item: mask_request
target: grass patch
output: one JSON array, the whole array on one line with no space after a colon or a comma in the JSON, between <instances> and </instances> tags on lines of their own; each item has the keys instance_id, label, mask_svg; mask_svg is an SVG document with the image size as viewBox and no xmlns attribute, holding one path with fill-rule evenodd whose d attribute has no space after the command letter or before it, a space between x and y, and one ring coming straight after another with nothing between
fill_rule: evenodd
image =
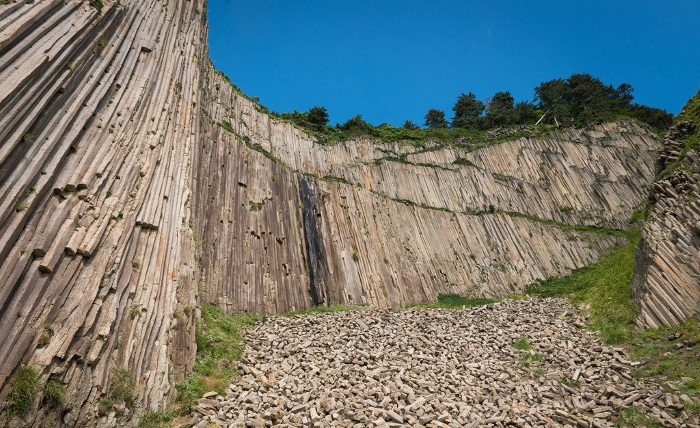
<instances>
[{"instance_id":1,"label":"grass patch","mask_svg":"<svg viewBox=\"0 0 700 428\"><path fill-rule=\"evenodd\" d=\"M171 424L169 423L181 413L176 409L167 410L147 413L139 422L138 428L170 428Z\"/></svg>"},{"instance_id":2,"label":"grass patch","mask_svg":"<svg viewBox=\"0 0 700 428\"><path fill-rule=\"evenodd\" d=\"M697 345L700 341L700 320L690 319L676 327L665 327L643 331L636 329L634 322L636 310L631 300L631 282L635 271L634 250L641 237L637 229L629 233L629 243L601 257L598 263L576 270L569 277L550 279L534 284L526 290L532 296L569 298L574 303L582 303L590 306L588 310L590 316L587 327L599 331L602 342L611 345L622 345L635 359L645 362L637 369L636 376L641 378L652 377L665 381L680 381L683 377L692 379L678 384L680 390L692 396L700 392L700 361L697 357ZM684 341L688 343L697 343L693 347L683 346ZM639 415L630 414L631 421L637 420Z\"/></svg>"},{"instance_id":3,"label":"grass patch","mask_svg":"<svg viewBox=\"0 0 700 428\"><path fill-rule=\"evenodd\" d=\"M134 407L137 398L135 382L133 372L127 369L121 368L117 368L111 373L110 380L110 384L105 397L99 401L99 413L105 415L114 409L115 405L122 404L130 409Z\"/></svg>"},{"instance_id":4,"label":"grass patch","mask_svg":"<svg viewBox=\"0 0 700 428\"><path fill-rule=\"evenodd\" d=\"M252 326L259 317L251 315L239 314L227 314L214 305L208 305L201 308L202 319L196 324L196 334L197 354L193 373L175 386L178 391L177 401L182 407L182 412L188 412L196 402L205 393L212 390L222 394L236 374L235 362L240 360L244 349L243 338L241 332L243 328Z\"/></svg>"},{"instance_id":5,"label":"grass patch","mask_svg":"<svg viewBox=\"0 0 700 428\"><path fill-rule=\"evenodd\" d=\"M574 271L570 276L561 278L551 278L528 287L527 294L543 297L567 297L574 303L584 303L590 305L590 313L589 328L600 331L602 341L607 344L622 344L628 340L634 330L634 322L635 310L631 300L630 285L635 271L634 250L641 238L638 229L629 233L627 244L601 257L597 263Z\"/></svg>"},{"instance_id":6,"label":"grass patch","mask_svg":"<svg viewBox=\"0 0 700 428\"><path fill-rule=\"evenodd\" d=\"M315 306L308 309L294 311L281 314L281 316L285 316L287 317L299 315L313 315L334 312L339 312L356 311L364 309L363 306L351 305L347 305L333 304L329 306Z\"/></svg>"},{"instance_id":7,"label":"grass patch","mask_svg":"<svg viewBox=\"0 0 700 428\"><path fill-rule=\"evenodd\" d=\"M562 384L573 388L579 386L581 382L580 380L574 380L570 378L563 378L561 381Z\"/></svg>"},{"instance_id":8,"label":"grass patch","mask_svg":"<svg viewBox=\"0 0 700 428\"><path fill-rule=\"evenodd\" d=\"M22 365L15 376L10 383L10 392L6 400L4 408L10 418L15 415L22 416L27 414L31 408L38 388L38 372L32 366Z\"/></svg>"},{"instance_id":9,"label":"grass patch","mask_svg":"<svg viewBox=\"0 0 700 428\"><path fill-rule=\"evenodd\" d=\"M436 301L431 303L424 303L405 306L407 309L416 307L421 308L431 308L454 309L461 309L464 307L471 307L484 305L498 302L503 299L477 298L472 298L461 296L457 294L439 294Z\"/></svg>"},{"instance_id":10,"label":"grass patch","mask_svg":"<svg viewBox=\"0 0 700 428\"><path fill-rule=\"evenodd\" d=\"M43 388L42 404L47 407L53 409L62 409L64 404L65 398L66 387L60 382L53 379L49 379L46 383Z\"/></svg>"},{"instance_id":11,"label":"grass patch","mask_svg":"<svg viewBox=\"0 0 700 428\"><path fill-rule=\"evenodd\" d=\"M615 424L615 427L625 428L638 427L652 428L662 426L656 420L648 416L636 407L628 407L620 412L618 419Z\"/></svg>"},{"instance_id":12,"label":"grass patch","mask_svg":"<svg viewBox=\"0 0 700 428\"><path fill-rule=\"evenodd\" d=\"M700 390L700 361L697 357L697 351L700 341L700 320L690 319L677 327L665 327L643 331L635 331L630 340L629 346L632 356L645 363L636 370L636 377L655 377L666 380L678 381L682 378L690 378L691 380L679 383L678 386L681 391L690 395L697 395ZM695 343L692 347L685 346L684 341L686 344Z\"/></svg>"},{"instance_id":13,"label":"grass patch","mask_svg":"<svg viewBox=\"0 0 700 428\"><path fill-rule=\"evenodd\" d=\"M526 338L521 338L519 339L512 344L513 348L520 350L528 350L532 349L532 346Z\"/></svg>"},{"instance_id":14,"label":"grass patch","mask_svg":"<svg viewBox=\"0 0 700 428\"><path fill-rule=\"evenodd\" d=\"M436 307L450 309L461 309L463 306L468 307L479 306L497 302L502 299L476 298L469 298L454 294L439 294L437 298Z\"/></svg>"}]
</instances>

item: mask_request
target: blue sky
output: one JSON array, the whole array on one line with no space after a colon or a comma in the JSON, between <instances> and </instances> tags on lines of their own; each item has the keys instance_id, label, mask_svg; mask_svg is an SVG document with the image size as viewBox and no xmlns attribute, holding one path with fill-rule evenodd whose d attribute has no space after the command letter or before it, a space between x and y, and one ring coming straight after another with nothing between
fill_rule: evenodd
<instances>
[{"instance_id":1,"label":"blue sky","mask_svg":"<svg viewBox=\"0 0 700 428\"><path fill-rule=\"evenodd\" d=\"M407 119L423 125L425 112L432 107L444 110L451 119L451 109L460 93L474 92L481 101L500 91L510 91L517 101L533 99L533 88L545 81L585 71L610 84L630 83L634 88L635 102L663 108L676 115L686 101L700 89L700 0L575 1L571 0L450 1L404 0L260 0L256 1L208 0L210 55L217 69L224 71L247 95L260 97L260 102L273 111L305 111L316 105L328 108L332 124L341 123L358 113L375 126L383 122L399 126Z\"/></svg>"}]
</instances>

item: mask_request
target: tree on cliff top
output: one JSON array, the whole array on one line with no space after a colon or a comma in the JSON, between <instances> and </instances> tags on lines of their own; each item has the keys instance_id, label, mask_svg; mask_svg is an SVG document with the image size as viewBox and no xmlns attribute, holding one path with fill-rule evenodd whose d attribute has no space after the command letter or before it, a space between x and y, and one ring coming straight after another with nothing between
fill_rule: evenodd
<instances>
[{"instance_id":1,"label":"tree on cliff top","mask_svg":"<svg viewBox=\"0 0 700 428\"><path fill-rule=\"evenodd\" d=\"M462 93L458 98L453 108L455 115L452 121L452 127L478 129L480 120L479 119L486 107L484 103L476 99L476 96L470 92L467 94Z\"/></svg>"},{"instance_id":2,"label":"tree on cliff top","mask_svg":"<svg viewBox=\"0 0 700 428\"><path fill-rule=\"evenodd\" d=\"M449 124L445 117L445 113L443 110L435 109L430 109L425 116L425 126L432 129L438 129L447 128Z\"/></svg>"}]
</instances>

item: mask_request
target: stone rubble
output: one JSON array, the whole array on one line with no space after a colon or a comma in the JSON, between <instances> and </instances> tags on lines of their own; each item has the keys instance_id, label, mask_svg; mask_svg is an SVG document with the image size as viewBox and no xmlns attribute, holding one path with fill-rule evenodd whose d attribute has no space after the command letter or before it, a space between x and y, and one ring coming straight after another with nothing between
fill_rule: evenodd
<instances>
[{"instance_id":1,"label":"stone rubble","mask_svg":"<svg viewBox=\"0 0 700 428\"><path fill-rule=\"evenodd\" d=\"M699 419L689 420L679 395L666 393L655 383L634 379L633 370L641 363L629 360L623 349L603 345L594 333L581 328L585 321L567 301L558 298L521 301L506 300L498 303L460 311L437 309L373 310L332 313L316 316L271 317L246 333L247 347L240 368L241 377L221 396L210 393L200 400L191 422L193 426L252 427L284 426L341 427L403 427L551 426L612 427L621 410L633 406L653 417L663 426L699 426ZM526 339L532 349L517 350L513 343Z\"/></svg>"}]
</instances>

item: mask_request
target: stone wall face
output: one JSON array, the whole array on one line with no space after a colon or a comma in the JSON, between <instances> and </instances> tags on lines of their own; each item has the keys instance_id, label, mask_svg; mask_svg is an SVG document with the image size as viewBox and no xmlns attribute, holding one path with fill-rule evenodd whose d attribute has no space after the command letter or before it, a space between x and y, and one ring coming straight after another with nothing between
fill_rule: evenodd
<instances>
[{"instance_id":1,"label":"stone wall face","mask_svg":"<svg viewBox=\"0 0 700 428\"><path fill-rule=\"evenodd\" d=\"M694 122L685 121L675 124L670 130L666 137L656 165L657 175L672 166L673 171L654 182L649 195L650 213L643 229L643 239L636 252L637 270L632 286L633 295L639 306L638 325L642 327L658 327L664 325L677 325L688 318L700 316L700 154L696 148L682 155L684 147L683 139L698 132Z\"/></svg>"},{"instance_id":2,"label":"stone wall face","mask_svg":"<svg viewBox=\"0 0 700 428\"><path fill-rule=\"evenodd\" d=\"M0 7L0 185L0 402L7 400L12 378L23 363L38 369L40 386L52 378L67 386L65 414L40 405L41 394L37 394L34 408L20 425L49 426L60 417L67 426L115 425L115 419L98 415L99 402L105 396L115 371L129 370L137 388L142 411L174 397L174 384L190 370L194 359L194 320L196 301L195 251L191 225L192 153L198 141L200 109L196 103L201 83L200 70L206 59L206 25L194 2L143 1L116 4L106 1L101 15L86 2L43 1L14 3Z\"/></svg>"},{"instance_id":3,"label":"stone wall face","mask_svg":"<svg viewBox=\"0 0 700 428\"><path fill-rule=\"evenodd\" d=\"M393 307L434 299L439 292L494 297L521 290L531 281L561 275L596 260L600 253L620 243L621 238L599 236L573 226L624 228L633 209L646 196L646 184L652 180L656 137L635 123L605 124L589 130L561 130L543 139L523 138L471 151L427 142L424 148L359 140L323 147L290 124L273 120L214 71L207 55L206 4L191 1L106 1L101 13L81 1L40 0L0 5L0 403L10 395L11 382L24 363L38 370L40 386L52 378L67 386L65 412L45 408L38 393L31 413L17 425L46 426L59 420L70 426L121 425L175 397L174 385L190 371L195 356L194 329L197 305L216 303L227 310L271 313L307 308L315 304L346 303ZM138 406L117 415L97 410L119 370L129 370L138 392Z\"/></svg>"}]
</instances>

